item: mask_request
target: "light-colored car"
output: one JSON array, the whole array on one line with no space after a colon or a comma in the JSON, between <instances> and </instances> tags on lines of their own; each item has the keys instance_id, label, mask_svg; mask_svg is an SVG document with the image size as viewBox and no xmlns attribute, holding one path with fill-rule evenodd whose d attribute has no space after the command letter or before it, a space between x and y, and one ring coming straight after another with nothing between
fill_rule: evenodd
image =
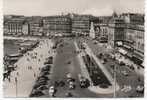
<instances>
[{"instance_id":1,"label":"light-colored car","mask_svg":"<svg viewBox=\"0 0 147 100\"><path fill-rule=\"evenodd\" d=\"M128 76L129 75L127 71L122 71L122 73L124 76Z\"/></svg>"},{"instance_id":2,"label":"light-colored car","mask_svg":"<svg viewBox=\"0 0 147 100\"><path fill-rule=\"evenodd\" d=\"M49 94L52 98L54 96L55 92L55 87L53 86L52 85L49 89Z\"/></svg>"},{"instance_id":3,"label":"light-colored car","mask_svg":"<svg viewBox=\"0 0 147 100\"><path fill-rule=\"evenodd\" d=\"M65 76L68 78L71 78L71 76L72 78L71 73L69 73Z\"/></svg>"},{"instance_id":4,"label":"light-colored car","mask_svg":"<svg viewBox=\"0 0 147 100\"><path fill-rule=\"evenodd\" d=\"M136 87L136 91L140 93L143 93L144 91L144 86L139 85Z\"/></svg>"},{"instance_id":5,"label":"light-colored car","mask_svg":"<svg viewBox=\"0 0 147 100\"><path fill-rule=\"evenodd\" d=\"M69 89L74 89L75 87L75 85L73 81L70 81L69 84Z\"/></svg>"},{"instance_id":6,"label":"light-colored car","mask_svg":"<svg viewBox=\"0 0 147 100\"><path fill-rule=\"evenodd\" d=\"M124 86L121 90L121 91L126 93L127 92L131 91L132 89L133 88L129 85L124 85Z\"/></svg>"}]
</instances>

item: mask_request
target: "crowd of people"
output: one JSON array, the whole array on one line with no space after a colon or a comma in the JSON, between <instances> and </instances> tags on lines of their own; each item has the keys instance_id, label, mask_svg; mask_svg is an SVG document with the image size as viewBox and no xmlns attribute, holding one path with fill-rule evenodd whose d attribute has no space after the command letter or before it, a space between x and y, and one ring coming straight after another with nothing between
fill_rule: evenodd
<instances>
[{"instance_id":1,"label":"crowd of people","mask_svg":"<svg viewBox=\"0 0 147 100\"><path fill-rule=\"evenodd\" d=\"M51 49L52 45L52 41L50 40L40 40L40 42L35 47L35 48L30 51L28 51L24 54L23 55L13 66L16 67L14 71L10 71L6 72L9 74L5 74L4 72L3 79L4 77L4 82L6 86L9 86L8 84L15 84L17 82L21 83L17 85L26 84L24 83L28 81L28 82L31 81L35 80L38 76L38 74L40 71L44 61L49 55L53 55L53 53ZM28 75L30 75L30 78L28 78ZM27 80L25 82L23 80ZM8 81L5 80L8 79ZM6 87L8 88L10 87ZM4 91L5 93L5 90Z\"/></svg>"}]
</instances>

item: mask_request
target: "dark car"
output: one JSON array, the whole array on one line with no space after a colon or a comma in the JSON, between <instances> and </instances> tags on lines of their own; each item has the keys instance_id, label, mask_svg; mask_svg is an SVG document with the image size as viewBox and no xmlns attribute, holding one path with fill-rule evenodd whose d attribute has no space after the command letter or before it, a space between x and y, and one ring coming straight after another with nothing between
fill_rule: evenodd
<instances>
[{"instance_id":1,"label":"dark car","mask_svg":"<svg viewBox=\"0 0 147 100\"><path fill-rule=\"evenodd\" d=\"M121 66L125 66L125 63L122 61L120 61L119 64Z\"/></svg>"},{"instance_id":2,"label":"dark car","mask_svg":"<svg viewBox=\"0 0 147 100\"><path fill-rule=\"evenodd\" d=\"M73 95L69 92L68 92L64 95L67 97L72 97Z\"/></svg>"},{"instance_id":3,"label":"dark car","mask_svg":"<svg viewBox=\"0 0 147 100\"><path fill-rule=\"evenodd\" d=\"M37 83L46 82L47 82L47 80L41 79L42 80L37 80Z\"/></svg>"},{"instance_id":4,"label":"dark car","mask_svg":"<svg viewBox=\"0 0 147 100\"><path fill-rule=\"evenodd\" d=\"M39 97L45 95L42 91L38 90L35 90L31 93L30 97Z\"/></svg>"},{"instance_id":5,"label":"dark car","mask_svg":"<svg viewBox=\"0 0 147 100\"><path fill-rule=\"evenodd\" d=\"M43 76L48 77L45 75L49 75L51 73L48 71L44 71L40 73L42 74L39 76L45 77Z\"/></svg>"},{"instance_id":6,"label":"dark car","mask_svg":"<svg viewBox=\"0 0 147 100\"><path fill-rule=\"evenodd\" d=\"M140 93L144 93L144 86L142 85L138 85L136 88L136 92Z\"/></svg>"},{"instance_id":7,"label":"dark car","mask_svg":"<svg viewBox=\"0 0 147 100\"><path fill-rule=\"evenodd\" d=\"M80 75L77 76L79 76L80 86L82 88L86 88L88 86L87 83L87 79L84 77Z\"/></svg>"},{"instance_id":8,"label":"dark car","mask_svg":"<svg viewBox=\"0 0 147 100\"><path fill-rule=\"evenodd\" d=\"M45 71L49 71L51 69L44 67L41 69L41 72Z\"/></svg>"},{"instance_id":9,"label":"dark car","mask_svg":"<svg viewBox=\"0 0 147 100\"><path fill-rule=\"evenodd\" d=\"M38 87L37 90L45 90L49 89L47 85L42 85Z\"/></svg>"},{"instance_id":10,"label":"dark car","mask_svg":"<svg viewBox=\"0 0 147 100\"><path fill-rule=\"evenodd\" d=\"M71 61L68 61L67 64L71 64Z\"/></svg>"},{"instance_id":11,"label":"dark car","mask_svg":"<svg viewBox=\"0 0 147 100\"><path fill-rule=\"evenodd\" d=\"M39 75L38 80L42 79L47 80L48 80L50 79L46 76L40 76Z\"/></svg>"}]
</instances>

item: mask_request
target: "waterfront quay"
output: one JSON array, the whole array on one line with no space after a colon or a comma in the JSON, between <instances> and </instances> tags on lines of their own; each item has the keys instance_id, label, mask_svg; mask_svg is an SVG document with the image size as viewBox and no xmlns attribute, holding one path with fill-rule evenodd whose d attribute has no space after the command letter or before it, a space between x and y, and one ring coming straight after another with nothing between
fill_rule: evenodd
<instances>
[{"instance_id":1,"label":"waterfront quay","mask_svg":"<svg viewBox=\"0 0 147 100\"><path fill-rule=\"evenodd\" d=\"M6 40L6 36L4 42L4 52L5 56L4 65L4 69L3 77L4 75L3 84L3 89L4 97L31 97L50 98L54 98L72 97L76 98L80 97L83 98L87 97L96 98L108 98L131 97L144 97L144 69L138 65L135 64L130 60L106 43L101 43L97 40L86 36L81 37L69 37L39 38L13 37ZM13 57L18 57L18 59L13 62ZM121 59L121 64L119 60L121 58L124 60ZM117 57L121 57L119 59Z\"/></svg>"}]
</instances>

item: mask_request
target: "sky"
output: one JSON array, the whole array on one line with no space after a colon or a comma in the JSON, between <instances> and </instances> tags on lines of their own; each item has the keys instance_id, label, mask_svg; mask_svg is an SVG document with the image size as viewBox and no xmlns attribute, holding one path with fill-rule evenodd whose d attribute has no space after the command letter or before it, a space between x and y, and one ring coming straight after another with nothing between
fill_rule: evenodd
<instances>
[{"instance_id":1,"label":"sky","mask_svg":"<svg viewBox=\"0 0 147 100\"><path fill-rule=\"evenodd\" d=\"M13 14L31 16L36 15L40 16L57 15L69 13L88 14L90 14L96 16L104 16L111 15L113 12L114 11L118 13L130 12L135 13L144 13L144 0L3 0L3 10L4 14Z\"/></svg>"}]
</instances>

